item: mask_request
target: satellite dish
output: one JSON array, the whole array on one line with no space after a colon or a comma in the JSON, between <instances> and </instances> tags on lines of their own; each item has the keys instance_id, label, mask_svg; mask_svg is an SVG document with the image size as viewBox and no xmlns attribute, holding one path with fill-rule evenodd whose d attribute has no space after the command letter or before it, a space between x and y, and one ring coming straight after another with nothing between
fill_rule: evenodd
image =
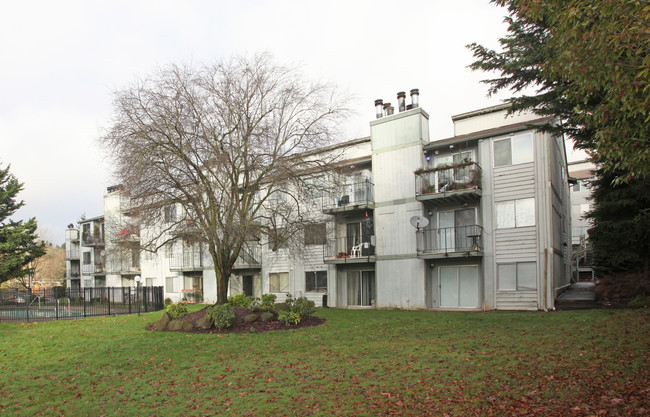
<instances>
[{"instance_id":1,"label":"satellite dish","mask_svg":"<svg viewBox=\"0 0 650 417\"><path fill-rule=\"evenodd\" d=\"M410 224L418 229L426 227L429 223L429 220L425 217L416 215L410 218Z\"/></svg>"}]
</instances>

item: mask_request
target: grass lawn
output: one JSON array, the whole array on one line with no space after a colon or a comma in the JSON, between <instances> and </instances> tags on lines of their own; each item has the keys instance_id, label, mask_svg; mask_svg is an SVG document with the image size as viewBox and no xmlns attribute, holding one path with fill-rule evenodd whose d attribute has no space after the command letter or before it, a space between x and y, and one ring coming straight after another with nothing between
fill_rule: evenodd
<instances>
[{"instance_id":1,"label":"grass lawn","mask_svg":"<svg viewBox=\"0 0 650 417\"><path fill-rule=\"evenodd\" d=\"M199 416L224 414L237 415L428 415L479 416L534 415L545 416L630 415L650 415L650 309L570 311L546 313L503 312L470 313L405 311L319 309L317 315L328 319L324 325L312 328L256 334L215 335L147 332L144 327L158 319L162 313L41 323L0 323L0 415L42 415Z\"/></svg>"}]
</instances>

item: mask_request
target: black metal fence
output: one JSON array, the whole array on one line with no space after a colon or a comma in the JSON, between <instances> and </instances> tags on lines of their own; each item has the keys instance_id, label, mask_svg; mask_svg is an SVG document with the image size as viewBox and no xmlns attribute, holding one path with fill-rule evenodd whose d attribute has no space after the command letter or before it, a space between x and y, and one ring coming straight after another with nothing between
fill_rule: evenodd
<instances>
[{"instance_id":1,"label":"black metal fence","mask_svg":"<svg viewBox=\"0 0 650 417\"><path fill-rule=\"evenodd\" d=\"M164 308L163 286L156 287L103 287L78 289L57 287L50 289L30 290L0 289L0 321L26 322L71 319L99 316L140 313L160 310Z\"/></svg>"}]
</instances>

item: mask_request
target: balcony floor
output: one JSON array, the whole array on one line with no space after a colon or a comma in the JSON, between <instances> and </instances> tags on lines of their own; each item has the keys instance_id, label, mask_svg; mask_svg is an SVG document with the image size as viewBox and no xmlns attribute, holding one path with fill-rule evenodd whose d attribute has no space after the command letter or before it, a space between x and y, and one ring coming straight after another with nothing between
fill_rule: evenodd
<instances>
[{"instance_id":1,"label":"balcony floor","mask_svg":"<svg viewBox=\"0 0 650 417\"><path fill-rule=\"evenodd\" d=\"M418 252L418 258L423 259L435 259L458 258L468 258L483 257L484 255L482 250L477 251L471 250L465 250L461 251L437 252Z\"/></svg>"},{"instance_id":2,"label":"balcony floor","mask_svg":"<svg viewBox=\"0 0 650 417\"><path fill-rule=\"evenodd\" d=\"M430 203L435 205L449 202L462 204L463 203L472 203L478 201L482 195L482 190L478 188L470 188L466 189L443 192L422 194L416 195L416 200Z\"/></svg>"},{"instance_id":3,"label":"balcony floor","mask_svg":"<svg viewBox=\"0 0 650 417\"><path fill-rule=\"evenodd\" d=\"M349 257L341 257L343 258L336 257L324 258L323 260L325 264L356 264L375 263L377 258L373 255L371 256Z\"/></svg>"}]
</instances>

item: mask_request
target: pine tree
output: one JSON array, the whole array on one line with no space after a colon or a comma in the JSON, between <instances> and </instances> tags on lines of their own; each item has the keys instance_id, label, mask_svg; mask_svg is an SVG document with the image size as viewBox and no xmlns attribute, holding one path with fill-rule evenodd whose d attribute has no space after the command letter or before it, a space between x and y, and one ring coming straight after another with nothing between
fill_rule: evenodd
<instances>
[{"instance_id":1,"label":"pine tree","mask_svg":"<svg viewBox=\"0 0 650 417\"><path fill-rule=\"evenodd\" d=\"M31 262L45 254L45 248L43 242L38 242L36 233L37 225L36 219L32 218L26 221L9 219L16 211L24 205L24 201L17 201L16 197L23 188L23 184L18 182L15 176L9 172L10 165L4 169L0 169L0 283L16 278L22 277L28 274Z\"/></svg>"},{"instance_id":2,"label":"pine tree","mask_svg":"<svg viewBox=\"0 0 650 417\"><path fill-rule=\"evenodd\" d=\"M650 187L650 179L640 179L632 180L627 183L612 185L616 175L599 169L592 197L594 201L594 209L586 216L593 220L594 225L589 231L589 237L594 253L594 265L601 276L614 274L643 272L645 279L648 279L650 258L650 195L647 191Z\"/></svg>"}]
</instances>

